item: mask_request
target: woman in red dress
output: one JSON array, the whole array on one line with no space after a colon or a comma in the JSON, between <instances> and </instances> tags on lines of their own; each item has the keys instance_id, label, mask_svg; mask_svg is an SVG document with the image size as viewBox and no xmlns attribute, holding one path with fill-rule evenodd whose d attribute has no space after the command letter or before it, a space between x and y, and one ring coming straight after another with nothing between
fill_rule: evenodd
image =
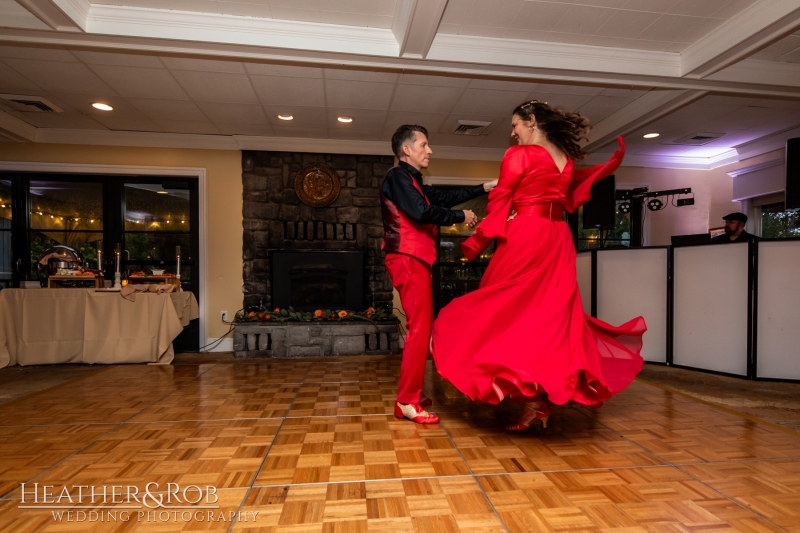
<instances>
[{"instance_id":1,"label":"woman in red dress","mask_svg":"<svg viewBox=\"0 0 800 533\"><path fill-rule=\"evenodd\" d=\"M546 103L534 101L517 106L512 116L512 135L519 145L508 149L502 161L498 186L490 193L486 216L473 235L461 245L467 259L474 259L496 238L496 250L481 281L479 289L451 302L440 312L433 329L432 348L438 372L472 400L496 404L507 397L525 403L518 421L505 427L513 432L527 429L539 418L545 428L550 413L545 400L558 405L573 401L587 405L598 405L624 389L640 371L643 361L639 354L646 325L641 316L616 328L584 313L576 276L576 252L568 225L563 220L563 210L572 212L589 199L591 184L613 173L621 162L625 148L620 136L620 148L606 164L575 170L573 161L586 157L578 142L589 127L588 120L581 115L550 108Z\"/></svg>"}]
</instances>

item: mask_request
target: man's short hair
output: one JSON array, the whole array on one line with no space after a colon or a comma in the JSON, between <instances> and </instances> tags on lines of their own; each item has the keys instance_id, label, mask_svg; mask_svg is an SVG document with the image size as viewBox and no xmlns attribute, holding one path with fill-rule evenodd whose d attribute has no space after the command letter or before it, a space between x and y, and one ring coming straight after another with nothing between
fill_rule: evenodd
<instances>
[{"instance_id":1,"label":"man's short hair","mask_svg":"<svg viewBox=\"0 0 800 533\"><path fill-rule=\"evenodd\" d=\"M415 139L415 132L421 132L428 138L428 132L425 127L418 125L402 125L397 130L392 137L391 143L393 152L399 160L403 156L402 147L405 144L413 143Z\"/></svg>"}]
</instances>

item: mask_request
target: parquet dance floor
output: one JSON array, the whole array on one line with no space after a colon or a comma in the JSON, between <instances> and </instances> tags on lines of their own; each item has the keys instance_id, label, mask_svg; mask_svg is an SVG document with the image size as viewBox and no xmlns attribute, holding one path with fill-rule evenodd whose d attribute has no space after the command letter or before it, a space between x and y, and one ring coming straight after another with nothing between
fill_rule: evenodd
<instances>
[{"instance_id":1,"label":"parquet dance floor","mask_svg":"<svg viewBox=\"0 0 800 533\"><path fill-rule=\"evenodd\" d=\"M600 410L574 406L555 407L547 431L538 426L523 434L508 434L502 426L519 407L473 404L436 376L429 363L426 390L442 423L425 427L391 417L400 362L396 357L356 357L322 361L290 360L166 366L108 366L84 377L0 406L0 532L210 531L261 532L619 532L800 532L800 436L637 381ZM77 502L76 487L117 490L137 497Z\"/></svg>"}]
</instances>

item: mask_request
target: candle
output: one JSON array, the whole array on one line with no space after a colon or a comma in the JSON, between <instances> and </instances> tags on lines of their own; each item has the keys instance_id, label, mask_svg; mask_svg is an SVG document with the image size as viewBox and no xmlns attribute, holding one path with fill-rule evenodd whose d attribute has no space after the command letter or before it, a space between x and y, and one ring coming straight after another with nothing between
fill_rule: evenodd
<instances>
[{"instance_id":1,"label":"candle","mask_svg":"<svg viewBox=\"0 0 800 533\"><path fill-rule=\"evenodd\" d=\"M100 271L102 271L102 252L99 248L97 251L97 269Z\"/></svg>"},{"instance_id":2,"label":"candle","mask_svg":"<svg viewBox=\"0 0 800 533\"><path fill-rule=\"evenodd\" d=\"M119 273L120 271L120 263L121 251L121 247L120 243L116 243L115 247L116 261L116 272Z\"/></svg>"},{"instance_id":3,"label":"candle","mask_svg":"<svg viewBox=\"0 0 800 533\"><path fill-rule=\"evenodd\" d=\"M176 272L176 276L179 280L180 278L180 246L176 246L177 267Z\"/></svg>"}]
</instances>

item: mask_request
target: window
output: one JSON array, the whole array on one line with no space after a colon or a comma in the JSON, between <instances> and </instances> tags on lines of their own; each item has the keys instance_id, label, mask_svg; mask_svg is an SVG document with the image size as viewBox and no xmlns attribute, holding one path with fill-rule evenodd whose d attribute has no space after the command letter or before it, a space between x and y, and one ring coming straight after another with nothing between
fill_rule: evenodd
<instances>
[{"instance_id":1,"label":"window","mask_svg":"<svg viewBox=\"0 0 800 533\"><path fill-rule=\"evenodd\" d=\"M58 180L49 180L45 181L31 180L28 186L28 203L30 207L29 246L32 279L38 279L37 260L46 249L56 244L66 245L80 252L90 265L97 267L97 251L102 249L103 241L103 185L99 182L89 182Z\"/></svg>"},{"instance_id":2,"label":"window","mask_svg":"<svg viewBox=\"0 0 800 533\"><path fill-rule=\"evenodd\" d=\"M199 207L197 178L175 178L152 176L113 176L78 174L0 172L0 287L19 287L30 281L39 279L38 260L46 249L58 244L68 246L79 251L90 268L104 271L106 281L113 280L115 270L114 251L117 243L122 244L121 273L123 278L140 269L150 275L154 269L175 273L177 265L177 246L181 251L181 287L194 293L199 302L204 297L199 292ZM192 350L199 348L199 325L194 320L173 343L176 350Z\"/></svg>"},{"instance_id":3,"label":"window","mask_svg":"<svg viewBox=\"0 0 800 533\"><path fill-rule=\"evenodd\" d=\"M616 218L616 223L615 228L607 230L587 229L583 229L583 208L578 209L578 227L576 243L578 251L605 248L609 248L622 246L627 247L631 247L631 215L630 210L626 213L621 212L619 206L625 201L617 201Z\"/></svg>"},{"instance_id":4,"label":"window","mask_svg":"<svg viewBox=\"0 0 800 533\"><path fill-rule=\"evenodd\" d=\"M191 244L190 190L186 188L180 189L167 185L148 183L125 183L124 192L125 211L124 216L124 244L125 256L123 260L129 272L140 271L151 274L153 269L165 270L176 274L178 246L181 254L181 284L187 284L191 278L191 268L188 259L194 255Z\"/></svg>"},{"instance_id":5,"label":"window","mask_svg":"<svg viewBox=\"0 0 800 533\"><path fill-rule=\"evenodd\" d=\"M436 314L445 305L455 298L468 293L478 288L480 281L494 250L494 244L490 245L475 261L470 262L464 257L460 247L461 243L472 234L474 230L465 224L457 224L449 227L440 227L440 234L438 246L438 259L433 271L433 284L434 306ZM472 210L481 221L486 215L488 196L484 195L451 208L455 210Z\"/></svg>"},{"instance_id":6,"label":"window","mask_svg":"<svg viewBox=\"0 0 800 533\"><path fill-rule=\"evenodd\" d=\"M796 238L800 237L800 209L785 210L784 202L780 202L761 206L761 236L764 238Z\"/></svg>"},{"instance_id":7,"label":"window","mask_svg":"<svg viewBox=\"0 0 800 533\"><path fill-rule=\"evenodd\" d=\"M0 180L0 284L5 285L9 284L12 280L12 236L11 232L12 212L12 201L11 184L10 180Z\"/></svg>"}]
</instances>

